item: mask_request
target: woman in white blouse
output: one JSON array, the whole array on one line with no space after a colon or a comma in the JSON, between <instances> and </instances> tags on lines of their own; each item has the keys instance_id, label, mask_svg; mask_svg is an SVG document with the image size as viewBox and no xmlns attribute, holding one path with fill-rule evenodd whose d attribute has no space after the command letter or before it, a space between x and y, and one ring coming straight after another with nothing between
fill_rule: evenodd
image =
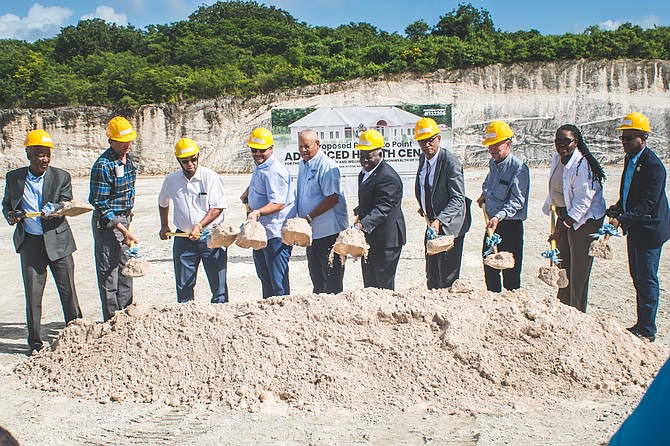
<instances>
[{"instance_id":1,"label":"woman in white blouse","mask_svg":"<svg viewBox=\"0 0 670 446\"><path fill-rule=\"evenodd\" d=\"M556 132L555 141L556 153L552 159L549 178L549 192L543 207L543 212L549 216L551 204L555 206L558 219L555 231L548 240L556 240L562 268L566 270L569 281L568 287L558 290L559 301L586 312L589 281L593 260L588 254L590 243L594 240L589 235L598 232L604 218L606 207L602 189L602 184L606 177L600 164L591 153L583 140L580 130L574 125L568 124L560 127Z\"/></svg>"}]
</instances>

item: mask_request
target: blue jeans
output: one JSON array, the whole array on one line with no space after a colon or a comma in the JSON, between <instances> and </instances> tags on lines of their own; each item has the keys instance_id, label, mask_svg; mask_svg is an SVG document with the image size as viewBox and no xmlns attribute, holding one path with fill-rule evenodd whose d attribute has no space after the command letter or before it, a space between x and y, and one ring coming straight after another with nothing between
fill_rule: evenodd
<instances>
[{"instance_id":1,"label":"blue jeans","mask_svg":"<svg viewBox=\"0 0 670 446\"><path fill-rule=\"evenodd\" d=\"M629 263L629 271L636 291L637 309L637 322L635 326L639 334L646 337L656 336L656 315L658 310L660 289L659 287L658 272L662 247L647 249L633 247L629 238L627 244L627 248Z\"/></svg>"},{"instance_id":2,"label":"blue jeans","mask_svg":"<svg viewBox=\"0 0 670 446\"><path fill-rule=\"evenodd\" d=\"M262 297L265 299L274 296L290 295L289 276L289 261L292 250L292 247L282 243L281 238L276 237L268 240L266 248L252 251L257 274L262 284Z\"/></svg>"},{"instance_id":3,"label":"blue jeans","mask_svg":"<svg viewBox=\"0 0 670 446\"><path fill-rule=\"evenodd\" d=\"M198 269L201 259L207 276L212 295L211 303L228 303L228 292L226 279L227 265L227 251L219 248L208 248L206 239L202 238L196 241L181 237L175 237L173 247L173 256L177 296L177 302L182 303L194 300L194 289L196 282Z\"/></svg>"}]
</instances>

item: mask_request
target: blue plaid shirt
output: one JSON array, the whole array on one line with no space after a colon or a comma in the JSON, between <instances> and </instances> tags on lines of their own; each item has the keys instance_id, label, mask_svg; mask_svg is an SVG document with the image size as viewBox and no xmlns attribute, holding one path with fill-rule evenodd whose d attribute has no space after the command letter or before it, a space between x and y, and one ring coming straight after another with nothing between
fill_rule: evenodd
<instances>
[{"instance_id":1,"label":"blue plaid shirt","mask_svg":"<svg viewBox=\"0 0 670 446\"><path fill-rule=\"evenodd\" d=\"M134 205L136 173L136 169L130 156L126 156L126 165L122 164L117 153L109 147L95 162L91 170L89 203L94 206L94 218L100 218L106 225L114 220L115 215L130 212Z\"/></svg>"}]
</instances>

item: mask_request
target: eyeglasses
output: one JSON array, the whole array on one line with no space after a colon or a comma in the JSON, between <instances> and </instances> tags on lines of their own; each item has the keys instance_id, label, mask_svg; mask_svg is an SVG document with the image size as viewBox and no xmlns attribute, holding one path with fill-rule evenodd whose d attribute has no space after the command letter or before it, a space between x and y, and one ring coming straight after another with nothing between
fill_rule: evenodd
<instances>
[{"instance_id":1,"label":"eyeglasses","mask_svg":"<svg viewBox=\"0 0 670 446\"><path fill-rule=\"evenodd\" d=\"M250 148L251 153L262 153L266 151L268 149L258 149Z\"/></svg>"},{"instance_id":2,"label":"eyeglasses","mask_svg":"<svg viewBox=\"0 0 670 446\"><path fill-rule=\"evenodd\" d=\"M569 146L573 141L574 143L575 139L565 138L555 138L554 141L555 145L560 146Z\"/></svg>"},{"instance_id":3,"label":"eyeglasses","mask_svg":"<svg viewBox=\"0 0 670 446\"><path fill-rule=\"evenodd\" d=\"M439 134L437 134L433 136L433 137L421 140L418 141L419 145L426 145L431 144L438 138Z\"/></svg>"},{"instance_id":4,"label":"eyeglasses","mask_svg":"<svg viewBox=\"0 0 670 446\"><path fill-rule=\"evenodd\" d=\"M641 137L640 135L623 135L618 138L623 142L629 142L633 141L638 138L642 138Z\"/></svg>"},{"instance_id":5,"label":"eyeglasses","mask_svg":"<svg viewBox=\"0 0 670 446\"><path fill-rule=\"evenodd\" d=\"M186 165L190 163L195 164L198 162L198 157L193 157L191 158L180 158L179 161L182 165Z\"/></svg>"}]
</instances>

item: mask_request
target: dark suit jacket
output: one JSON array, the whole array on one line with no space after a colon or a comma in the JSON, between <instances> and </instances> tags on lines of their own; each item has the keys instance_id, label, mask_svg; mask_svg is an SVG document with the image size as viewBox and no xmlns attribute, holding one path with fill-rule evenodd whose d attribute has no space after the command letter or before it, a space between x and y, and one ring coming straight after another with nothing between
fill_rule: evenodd
<instances>
[{"instance_id":1,"label":"dark suit jacket","mask_svg":"<svg viewBox=\"0 0 670 446\"><path fill-rule=\"evenodd\" d=\"M463 168L458 158L442 146L437 157L432 188L431 203L437 219L441 222L440 233L457 237L463 235L469 230L471 223L471 217L470 208L471 200L465 196L465 190ZM420 207L422 202L421 196L420 173L426 161L425 155L421 153L415 184L415 195Z\"/></svg>"},{"instance_id":2,"label":"dark suit jacket","mask_svg":"<svg viewBox=\"0 0 670 446\"><path fill-rule=\"evenodd\" d=\"M44 240L47 253L50 260L56 260L64 257L76 251L76 245L69 225L65 217L49 219L41 219L44 232ZM55 203L72 201L72 191L70 174L64 170L52 167L48 167L45 173L42 196L42 204L49 202ZM2 209L4 217L8 220L10 210L18 210L24 193L24 188L28 171L28 166L7 172L4 196L2 202ZM19 252L25 237L24 223L19 222L16 226L13 239L16 251Z\"/></svg>"},{"instance_id":3,"label":"dark suit jacket","mask_svg":"<svg viewBox=\"0 0 670 446\"><path fill-rule=\"evenodd\" d=\"M406 227L401 205L403 193L403 187L401 179L395 170L383 160L382 160L368 179L362 183L363 173L358 174L358 201L357 214L366 234L366 239L371 248L394 248L403 246L406 242Z\"/></svg>"},{"instance_id":4,"label":"dark suit jacket","mask_svg":"<svg viewBox=\"0 0 670 446\"><path fill-rule=\"evenodd\" d=\"M666 182L666 169L655 153L647 147L641 154L634 172L632 178L626 202L626 211L617 217L623 230L627 232L629 240L634 246L644 249L658 248L670 238L670 212L665 190ZM629 161L626 160L620 183L620 196L617 206L622 210L622 192L625 172Z\"/></svg>"}]
</instances>

